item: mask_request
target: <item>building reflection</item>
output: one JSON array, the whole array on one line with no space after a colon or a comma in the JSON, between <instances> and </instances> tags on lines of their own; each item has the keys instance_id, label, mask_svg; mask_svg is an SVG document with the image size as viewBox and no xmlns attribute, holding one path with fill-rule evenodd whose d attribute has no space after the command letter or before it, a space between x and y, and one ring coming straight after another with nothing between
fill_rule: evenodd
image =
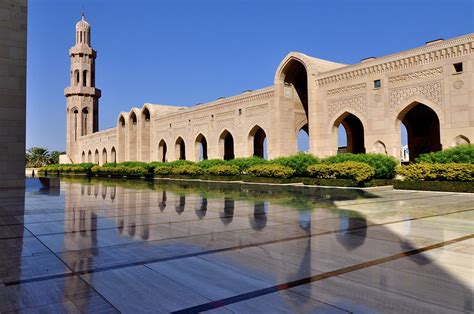
<instances>
[{"instance_id":1,"label":"building reflection","mask_svg":"<svg viewBox=\"0 0 474 314\"><path fill-rule=\"evenodd\" d=\"M268 218L267 217L268 207L268 203L263 201L256 201L254 205L254 208L253 215L249 215L249 222L252 229L257 230L261 230L266 227Z\"/></svg>"},{"instance_id":2,"label":"building reflection","mask_svg":"<svg viewBox=\"0 0 474 314\"><path fill-rule=\"evenodd\" d=\"M223 211L219 212L220 221L226 225L227 225L231 223L233 219L234 215L235 203L234 199L229 197L225 197L224 200L224 206Z\"/></svg>"},{"instance_id":3,"label":"building reflection","mask_svg":"<svg viewBox=\"0 0 474 314\"><path fill-rule=\"evenodd\" d=\"M208 201L206 197L201 197L199 207L195 209L195 213L197 217L201 220L206 216L207 211Z\"/></svg>"}]
</instances>

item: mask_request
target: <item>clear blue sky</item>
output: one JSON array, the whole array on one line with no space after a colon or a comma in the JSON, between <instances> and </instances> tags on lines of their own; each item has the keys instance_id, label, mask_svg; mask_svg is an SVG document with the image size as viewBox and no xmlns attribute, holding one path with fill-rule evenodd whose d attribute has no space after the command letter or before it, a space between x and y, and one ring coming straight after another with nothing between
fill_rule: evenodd
<instances>
[{"instance_id":1,"label":"clear blue sky","mask_svg":"<svg viewBox=\"0 0 474 314\"><path fill-rule=\"evenodd\" d=\"M236 94L248 89L256 89L272 85L275 70L284 56L291 51L299 51L312 56L343 63L356 63L367 56L381 56L422 45L429 40L454 37L474 31L474 0L372 0L320 1L286 0L168 0L29 0L28 41L27 122L27 147L42 146L57 150L65 150L65 123L66 101L62 91L69 84L69 64L68 49L74 44L74 25L80 18L83 5L92 30L92 45L98 52L96 71L96 86L103 90L100 102L100 129L114 127L119 111L129 111L132 106L140 107L146 102L187 106Z\"/></svg>"}]
</instances>

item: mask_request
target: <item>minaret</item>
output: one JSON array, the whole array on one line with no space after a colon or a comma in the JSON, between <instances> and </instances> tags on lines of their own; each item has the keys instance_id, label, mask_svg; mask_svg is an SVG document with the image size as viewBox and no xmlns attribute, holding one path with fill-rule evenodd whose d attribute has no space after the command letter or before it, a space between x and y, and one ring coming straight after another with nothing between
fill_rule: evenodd
<instances>
[{"instance_id":1,"label":"minaret","mask_svg":"<svg viewBox=\"0 0 474 314\"><path fill-rule=\"evenodd\" d=\"M85 20L84 14L82 14L82 18L76 25L76 38L75 45L69 49L69 53L71 62L70 71L70 86L65 89L64 93L67 99L67 154L74 163L80 162L80 158L77 145L80 137L86 135L93 133L98 131L99 99L101 95L101 91L95 88L95 66L96 52L91 46L91 34L90 26Z\"/></svg>"}]
</instances>

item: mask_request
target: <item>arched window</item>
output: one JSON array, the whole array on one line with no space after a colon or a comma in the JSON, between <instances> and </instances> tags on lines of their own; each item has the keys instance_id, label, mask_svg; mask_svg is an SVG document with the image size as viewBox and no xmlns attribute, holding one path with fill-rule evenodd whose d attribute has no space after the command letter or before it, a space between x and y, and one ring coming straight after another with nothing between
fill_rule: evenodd
<instances>
[{"instance_id":1,"label":"arched window","mask_svg":"<svg viewBox=\"0 0 474 314\"><path fill-rule=\"evenodd\" d=\"M80 75L79 70L75 70L74 72L75 84L77 86L79 85L80 77Z\"/></svg>"},{"instance_id":2,"label":"arched window","mask_svg":"<svg viewBox=\"0 0 474 314\"><path fill-rule=\"evenodd\" d=\"M92 162L92 154L90 150L89 149L87 162L90 162L88 163Z\"/></svg>"},{"instance_id":3,"label":"arched window","mask_svg":"<svg viewBox=\"0 0 474 314\"><path fill-rule=\"evenodd\" d=\"M186 155L185 144L184 140L180 137L178 137L177 141L176 139L175 150L175 156L180 160L186 160Z\"/></svg>"},{"instance_id":4,"label":"arched window","mask_svg":"<svg viewBox=\"0 0 474 314\"><path fill-rule=\"evenodd\" d=\"M252 128L252 129L249 134L249 145L251 149L250 153L254 156L262 158L267 158L268 154L267 153L267 145L266 134L262 128L257 125Z\"/></svg>"},{"instance_id":5,"label":"arched window","mask_svg":"<svg viewBox=\"0 0 474 314\"><path fill-rule=\"evenodd\" d=\"M88 122L89 124L88 117L88 113L89 113L87 108L84 108L82 111L82 131L81 135L87 135L88 133Z\"/></svg>"},{"instance_id":6,"label":"arched window","mask_svg":"<svg viewBox=\"0 0 474 314\"><path fill-rule=\"evenodd\" d=\"M84 70L83 73L83 79L82 84L83 86L87 86L87 75L88 71L86 70Z\"/></svg>"},{"instance_id":7,"label":"arched window","mask_svg":"<svg viewBox=\"0 0 474 314\"><path fill-rule=\"evenodd\" d=\"M99 164L99 152L97 148L95 151L95 158L94 163Z\"/></svg>"},{"instance_id":8,"label":"arched window","mask_svg":"<svg viewBox=\"0 0 474 314\"><path fill-rule=\"evenodd\" d=\"M102 164L104 164L108 162L107 157L107 153L106 148L104 148L102 154Z\"/></svg>"},{"instance_id":9,"label":"arched window","mask_svg":"<svg viewBox=\"0 0 474 314\"><path fill-rule=\"evenodd\" d=\"M195 157L196 161L205 160L209 159L208 158L207 145L207 141L205 137L201 134L200 134L196 137L195 144Z\"/></svg>"},{"instance_id":10,"label":"arched window","mask_svg":"<svg viewBox=\"0 0 474 314\"><path fill-rule=\"evenodd\" d=\"M125 117L121 116L120 115L119 124L122 128L125 127L126 123L124 118Z\"/></svg>"},{"instance_id":11,"label":"arched window","mask_svg":"<svg viewBox=\"0 0 474 314\"><path fill-rule=\"evenodd\" d=\"M166 162L167 160L167 145L165 141L163 140L162 139L159 143L158 150L158 159L162 162Z\"/></svg>"},{"instance_id":12,"label":"arched window","mask_svg":"<svg viewBox=\"0 0 474 314\"><path fill-rule=\"evenodd\" d=\"M74 141L77 141L78 121L78 110L76 109L75 108L73 112L74 116Z\"/></svg>"},{"instance_id":13,"label":"arched window","mask_svg":"<svg viewBox=\"0 0 474 314\"><path fill-rule=\"evenodd\" d=\"M82 163L85 163L86 161L86 155L84 151L82 153Z\"/></svg>"}]
</instances>

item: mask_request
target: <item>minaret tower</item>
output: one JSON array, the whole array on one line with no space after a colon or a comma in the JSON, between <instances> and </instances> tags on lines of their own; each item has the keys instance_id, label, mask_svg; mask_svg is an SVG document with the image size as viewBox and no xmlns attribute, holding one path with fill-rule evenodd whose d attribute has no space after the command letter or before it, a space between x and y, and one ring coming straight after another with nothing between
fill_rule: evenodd
<instances>
[{"instance_id":1,"label":"minaret tower","mask_svg":"<svg viewBox=\"0 0 474 314\"><path fill-rule=\"evenodd\" d=\"M76 38L75 45L69 49L69 53L71 62L70 69L70 86L65 89L64 93L67 99L67 154L71 161L76 163L80 161L78 146L79 138L98 131L99 105L99 99L101 95L101 91L95 87L95 66L96 52L91 46L91 31L90 26L85 19L84 14L82 14L82 18L76 25Z\"/></svg>"}]
</instances>

